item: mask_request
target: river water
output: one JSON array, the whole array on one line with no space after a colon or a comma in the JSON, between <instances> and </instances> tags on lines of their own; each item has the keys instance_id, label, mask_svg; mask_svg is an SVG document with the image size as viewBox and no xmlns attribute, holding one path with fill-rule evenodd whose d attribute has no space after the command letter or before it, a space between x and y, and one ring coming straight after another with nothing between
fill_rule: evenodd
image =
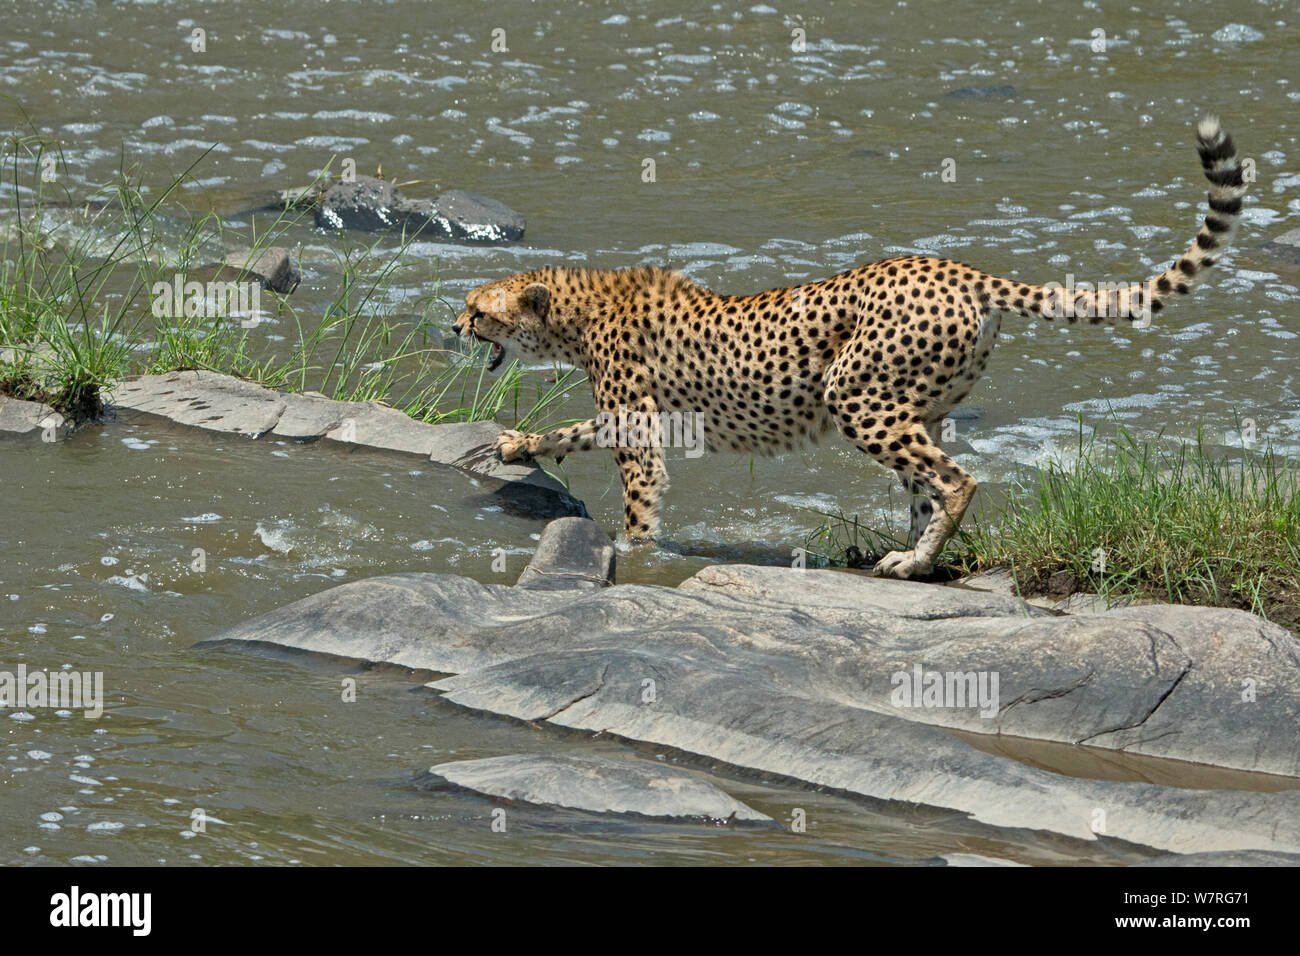
<instances>
[{"instance_id":1,"label":"river water","mask_svg":"<svg viewBox=\"0 0 1300 956\"><path fill-rule=\"evenodd\" d=\"M496 197L527 215L527 239L507 248L416 242L391 295L457 297L483 280L543 264L670 265L723 293L786 285L901 252L945 254L1023 280L1139 280L1165 266L1192 238L1205 194L1190 129L1200 111L1218 111L1259 173L1236 248L1205 287L1142 330L1065 330L1011 319L973 403L983 414L957 423L959 461L993 489L1019 466L1070 453L1079 422L1235 444L1241 420L1282 451L1300 451L1296 278L1258 248L1300 220L1296 11L1283 1L1230 7L1176 1L1146 8L1052 2L739 5L679 2L536 4L512 1L488 4L26 3L5 5L0 85L63 150L74 195L110 180L123 160L162 183L216 142L183 199L193 209L307 181L334 156L355 158L358 171L426 182L409 192L465 187ZM38 708L0 715L0 862L200 863L581 862L902 863L962 850L1042 863L1127 862L1143 851L994 831L950 814L880 805L712 772L730 793L780 820L807 809L807 834L615 823L527 812L507 835L490 832L488 800L417 790L414 777L436 761L551 748L685 758L468 714L417 688L423 676L190 648L227 625L338 583L392 571L437 570L508 582L522 570L542 524L479 507L469 480L412 457L212 435L125 413L57 444L0 442L0 664L104 673L105 713L98 721ZM820 521L808 507L876 517L902 504L886 473L840 442L776 459L673 455L664 527L674 547L620 556L620 580L674 584L716 560L784 561ZM339 280L338 239L305 227L290 235L305 274L293 303L320 315ZM600 455L568 458L561 473L606 528L617 528L621 504L615 468ZM1205 785L1153 762L1107 763L1109 774ZM258 329L272 351L287 331L269 322ZM342 677L358 678L359 700L341 702ZM590 403L579 393L564 413L584 416ZM491 568L495 548L507 550L506 573ZM206 53L191 50L194 29L205 30ZM196 808L209 819L204 833L189 826Z\"/></svg>"}]
</instances>

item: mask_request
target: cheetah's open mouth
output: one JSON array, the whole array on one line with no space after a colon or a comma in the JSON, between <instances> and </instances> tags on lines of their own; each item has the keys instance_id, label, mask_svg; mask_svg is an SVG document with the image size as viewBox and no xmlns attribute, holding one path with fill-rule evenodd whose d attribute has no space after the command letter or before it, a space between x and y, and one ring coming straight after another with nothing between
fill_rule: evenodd
<instances>
[{"instance_id":1,"label":"cheetah's open mouth","mask_svg":"<svg viewBox=\"0 0 1300 956\"><path fill-rule=\"evenodd\" d=\"M505 354L505 350L502 345L490 339L488 339L471 330L472 342L475 344L486 343L492 346L489 356L489 361L487 367L488 371L494 371L498 369L504 360Z\"/></svg>"}]
</instances>

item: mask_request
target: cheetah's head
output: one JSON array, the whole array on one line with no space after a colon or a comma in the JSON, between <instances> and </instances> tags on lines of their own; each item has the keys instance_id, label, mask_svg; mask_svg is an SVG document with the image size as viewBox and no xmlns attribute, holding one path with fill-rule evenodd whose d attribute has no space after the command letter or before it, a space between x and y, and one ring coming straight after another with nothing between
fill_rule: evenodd
<instances>
[{"instance_id":1,"label":"cheetah's head","mask_svg":"<svg viewBox=\"0 0 1300 956\"><path fill-rule=\"evenodd\" d=\"M548 328L551 298L548 286L535 280L533 275L525 273L483 284L466 295L466 307L452 327L458 335L470 337L471 342L488 342L493 346L488 366L489 370L496 370L503 362L509 348L517 351L521 357L542 360L557 358L553 351L554 331Z\"/></svg>"}]
</instances>

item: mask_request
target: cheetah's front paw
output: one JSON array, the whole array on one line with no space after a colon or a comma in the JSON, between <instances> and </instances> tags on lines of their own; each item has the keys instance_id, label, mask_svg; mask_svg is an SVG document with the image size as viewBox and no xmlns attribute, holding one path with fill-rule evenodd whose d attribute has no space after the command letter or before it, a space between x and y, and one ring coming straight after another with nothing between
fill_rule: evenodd
<instances>
[{"instance_id":1,"label":"cheetah's front paw","mask_svg":"<svg viewBox=\"0 0 1300 956\"><path fill-rule=\"evenodd\" d=\"M503 430L499 435L494 445L494 449L503 462L511 462L532 463L536 436L526 434L513 430Z\"/></svg>"},{"instance_id":2,"label":"cheetah's front paw","mask_svg":"<svg viewBox=\"0 0 1300 956\"><path fill-rule=\"evenodd\" d=\"M908 551L891 551L878 561L873 570L876 576L903 579L925 576L933 571L932 565L921 561L916 555L915 549Z\"/></svg>"}]
</instances>

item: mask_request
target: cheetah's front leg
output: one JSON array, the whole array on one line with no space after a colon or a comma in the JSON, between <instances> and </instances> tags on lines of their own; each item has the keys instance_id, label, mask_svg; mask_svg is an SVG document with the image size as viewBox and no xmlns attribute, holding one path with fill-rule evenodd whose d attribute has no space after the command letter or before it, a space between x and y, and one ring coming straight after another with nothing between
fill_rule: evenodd
<instances>
[{"instance_id":1,"label":"cheetah's front leg","mask_svg":"<svg viewBox=\"0 0 1300 956\"><path fill-rule=\"evenodd\" d=\"M579 450L589 450L595 446L599 426L594 418L574 425L557 428L541 434L533 433L527 434L512 430L505 430L500 433L493 447L504 462L529 462L536 456L553 457L558 465L568 453Z\"/></svg>"}]
</instances>

